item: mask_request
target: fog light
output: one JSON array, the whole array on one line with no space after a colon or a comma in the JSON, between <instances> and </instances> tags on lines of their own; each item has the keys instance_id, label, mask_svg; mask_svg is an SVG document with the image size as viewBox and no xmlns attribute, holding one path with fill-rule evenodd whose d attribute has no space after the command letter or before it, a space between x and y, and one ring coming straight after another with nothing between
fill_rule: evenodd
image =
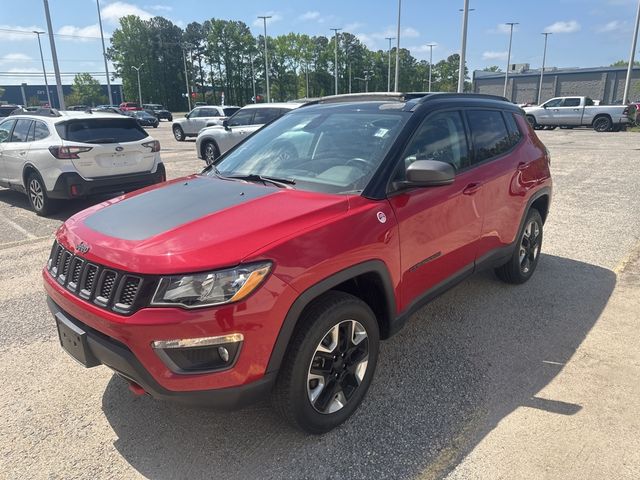
<instances>
[{"instance_id":1,"label":"fog light","mask_svg":"<svg viewBox=\"0 0 640 480\"><path fill-rule=\"evenodd\" d=\"M225 363L229 361L229 354L228 350L224 347L220 346L219 348L218 346L218 352L221 358Z\"/></svg>"},{"instance_id":2,"label":"fog light","mask_svg":"<svg viewBox=\"0 0 640 480\"><path fill-rule=\"evenodd\" d=\"M162 340L152 342L152 346L169 369L176 373L200 373L225 369L233 366L238 355L243 339L243 334L236 333L222 336L190 339Z\"/></svg>"}]
</instances>

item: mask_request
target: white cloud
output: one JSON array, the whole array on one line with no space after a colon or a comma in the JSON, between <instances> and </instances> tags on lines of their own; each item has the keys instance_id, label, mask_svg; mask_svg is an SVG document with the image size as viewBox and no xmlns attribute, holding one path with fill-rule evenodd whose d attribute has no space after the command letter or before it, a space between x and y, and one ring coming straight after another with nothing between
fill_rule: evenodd
<instances>
[{"instance_id":1,"label":"white cloud","mask_svg":"<svg viewBox=\"0 0 640 480\"><path fill-rule=\"evenodd\" d=\"M491 29L487 30L488 33L497 34L509 34L511 30L511 29L510 25L504 24L497 24L496 27ZM514 32L518 31L518 29L517 25L514 25Z\"/></svg>"},{"instance_id":2,"label":"white cloud","mask_svg":"<svg viewBox=\"0 0 640 480\"><path fill-rule=\"evenodd\" d=\"M508 53L507 51L487 51L483 52L482 57L485 60L506 60Z\"/></svg>"},{"instance_id":3,"label":"white cloud","mask_svg":"<svg viewBox=\"0 0 640 480\"><path fill-rule=\"evenodd\" d=\"M616 32L622 30L626 28L626 22L617 20L614 20L604 24L596 27L596 31L599 33L603 33Z\"/></svg>"},{"instance_id":4,"label":"white cloud","mask_svg":"<svg viewBox=\"0 0 640 480\"><path fill-rule=\"evenodd\" d=\"M388 41L385 39L391 37L396 37L397 30L392 26L386 28L383 32L365 33L359 33L355 36L370 49L388 48ZM403 43L404 40L408 38L416 38L420 36L420 32L416 29L412 27L406 27L401 30L401 48L408 48Z\"/></svg>"},{"instance_id":5,"label":"white cloud","mask_svg":"<svg viewBox=\"0 0 640 480\"><path fill-rule=\"evenodd\" d=\"M314 20L318 20L320 17L320 12L316 11L308 11L298 17L301 20L305 21Z\"/></svg>"},{"instance_id":6,"label":"white cloud","mask_svg":"<svg viewBox=\"0 0 640 480\"><path fill-rule=\"evenodd\" d=\"M31 32L35 31L45 31L42 27L33 25L29 26L0 25L0 39L8 41L23 41L28 38L30 33L34 40L36 39L36 35ZM6 30L14 30L13 32ZM20 32L26 32L24 33L18 33Z\"/></svg>"},{"instance_id":7,"label":"white cloud","mask_svg":"<svg viewBox=\"0 0 640 480\"><path fill-rule=\"evenodd\" d=\"M267 25L277 22L282 20L282 15L277 12L270 11L262 15L264 16L268 16L272 17L267 19ZM257 18L253 21L252 25L255 27L263 27L263 19L261 18Z\"/></svg>"},{"instance_id":8,"label":"white cloud","mask_svg":"<svg viewBox=\"0 0 640 480\"><path fill-rule=\"evenodd\" d=\"M32 57L22 53L10 53L0 57L0 62L5 63L7 63L15 61L28 61L32 60Z\"/></svg>"},{"instance_id":9,"label":"white cloud","mask_svg":"<svg viewBox=\"0 0 640 480\"><path fill-rule=\"evenodd\" d=\"M154 5L146 5L143 7L149 10L160 12L170 12L174 9L172 8L174 7L165 5L156 4Z\"/></svg>"},{"instance_id":10,"label":"white cloud","mask_svg":"<svg viewBox=\"0 0 640 480\"><path fill-rule=\"evenodd\" d=\"M91 41L100 37L100 32L99 25L97 24L81 27L70 25L65 25L58 30L57 34L62 36L59 39L69 41ZM109 37L108 36L105 32L105 37Z\"/></svg>"},{"instance_id":11,"label":"white cloud","mask_svg":"<svg viewBox=\"0 0 640 480\"><path fill-rule=\"evenodd\" d=\"M546 32L559 34L557 33L573 33L579 31L581 28L580 24L574 20L568 21L558 21L548 26L543 30Z\"/></svg>"},{"instance_id":12,"label":"white cloud","mask_svg":"<svg viewBox=\"0 0 640 480\"><path fill-rule=\"evenodd\" d=\"M426 44L424 45L420 45L407 47L415 57L416 54L426 53L430 53L430 47ZM434 52L438 50L439 46L438 44L435 44L433 48ZM427 42L430 43L436 43L434 42Z\"/></svg>"},{"instance_id":13,"label":"white cloud","mask_svg":"<svg viewBox=\"0 0 640 480\"><path fill-rule=\"evenodd\" d=\"M120 1L116 1L105 6L101 9L102 18L111 23L117 23L121 17L129 15L135 15L145 20L147 20L153 16L151 13L135 5Z\"/></svg>"},{"instance_id":14,"label":"white cloud","mask_svg":"<svg viewBox=\"0 0 640 480\"><path fill-rule=\"evenodd\" d=\"M349 23L344 26L344 31L351 33L358 30L359 29L364 26L364 24L360 22L351 22L353 23Z\"/></svg>"}]
</instances>

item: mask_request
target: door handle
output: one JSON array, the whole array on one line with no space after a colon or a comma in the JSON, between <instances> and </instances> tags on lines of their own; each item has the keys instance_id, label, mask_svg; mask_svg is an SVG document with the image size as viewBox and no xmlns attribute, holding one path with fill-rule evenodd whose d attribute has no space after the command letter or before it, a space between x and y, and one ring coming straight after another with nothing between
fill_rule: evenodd
<instances>
[{"instance_id":1,"label":"door handle","mask_svg":"<svg viewBox=\"0 0 640 480\"><path fill-rule=\"evenodd\" d=\"M20 156L25 156L27 152L26 151L22 151L20 152L19 153Z\"/></svg>"},{"instance_id":2,"label":"door handle","mask_svg":"<svg viewBox=\"0 0 640 480\"><path fill-rule=\"evenodd\" d=\"M469 184L464 188L462 193L465 195L472 195L478 192L482 186L482 183L477 182L479 183L471 183Z\"/></svg>"},{"instance_id":3,"label":"door handle","mask_svg":"<svg viewBox=\"0 0 640 480\"><path fill-rule=\"evenodd\" d=\"M558 109L553 109L554 112L558 112L560 110Z\"/></svg>"}]
</instances>

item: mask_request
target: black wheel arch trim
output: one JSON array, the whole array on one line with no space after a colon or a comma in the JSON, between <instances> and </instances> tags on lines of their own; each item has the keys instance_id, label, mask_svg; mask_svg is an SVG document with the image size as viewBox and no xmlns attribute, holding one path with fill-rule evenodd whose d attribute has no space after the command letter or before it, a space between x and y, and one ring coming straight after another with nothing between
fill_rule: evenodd
<instances>
[{"instance_id":1,"label":"black wheel arch trim","mask_svg":"<svg viewBox=\"0 0 640 480\"><path fill-rule=\"evenodd\" d=\"M391 322L396 318L396 301L391 276L387 267L382 260L369 260L344 269L324 279L310 287L298 296L291 306L283 322L268 363L266 373L274 372L279 369L298 321L305 308L315 299L339 285L347 281L362 275L373 273L379 276L386 300L386 312Z\"/></svg>"}]
</instances>

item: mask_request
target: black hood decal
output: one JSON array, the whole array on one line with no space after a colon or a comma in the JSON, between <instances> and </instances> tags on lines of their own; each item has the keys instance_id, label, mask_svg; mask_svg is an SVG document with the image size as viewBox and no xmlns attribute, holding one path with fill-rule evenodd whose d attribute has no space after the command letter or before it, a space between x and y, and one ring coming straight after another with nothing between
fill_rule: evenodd
<instances>
[{"instance_id":1,"label":"black hood decal","mask_svg":"<svg viewBox=\"0 0 640 480\"><path fill-rule=\"evenodd\" d=\"M113 204L94 213L84 220L85 225L94 230L105 235L126 240L143 240L159 234L208 215L272 193L278 188L236 181L216 179L209 177L197 177L146 192Z\"/></svg>"}]
</instances>

